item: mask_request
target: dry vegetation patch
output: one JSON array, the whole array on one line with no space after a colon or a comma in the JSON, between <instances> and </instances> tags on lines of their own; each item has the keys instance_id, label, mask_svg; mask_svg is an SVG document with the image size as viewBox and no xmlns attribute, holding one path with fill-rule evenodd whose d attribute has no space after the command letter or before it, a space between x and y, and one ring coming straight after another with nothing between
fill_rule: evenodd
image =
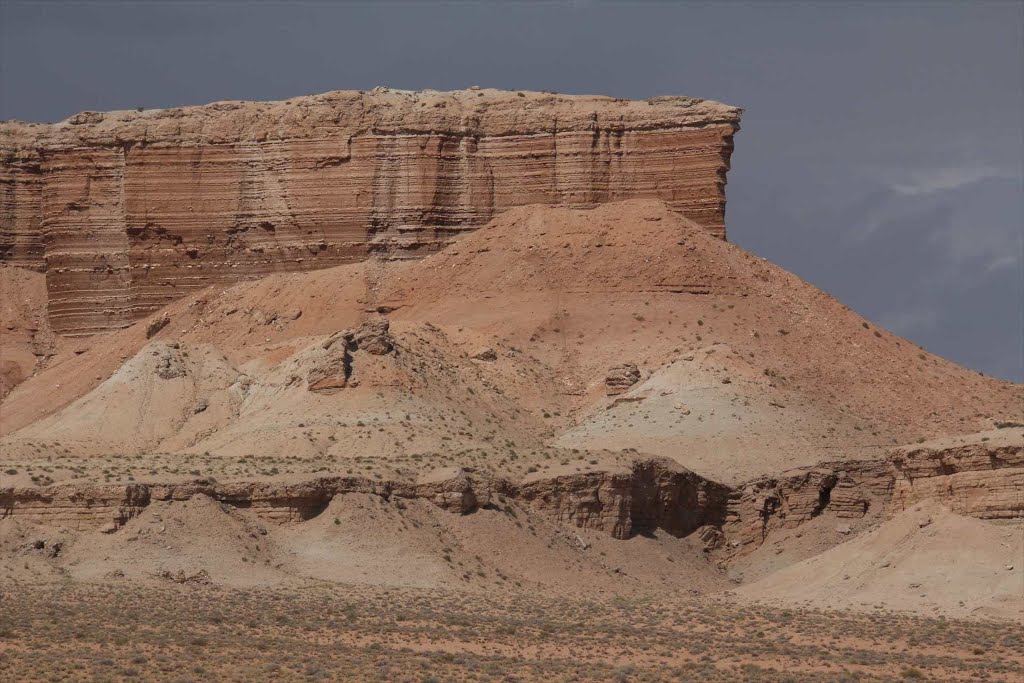
<instances>
[{"instance_id":1,"label":"dry vegetation patch","mask_svg":"<svg viewBox=\"0 0 1024 683\"><path fill-rule=\"evenodd\" d=\"M594 600L538 598L525 593L480 594L327 586L290 590L227 590L209 586L134 587L68 583L63 585L5 586L0 614L0 678L7 680L255 680L530 681L664 681L886 681L908 679L955 681L1013 681L1024 675L1024 638L1004 623L920 618L884 612L859 615L741 606L722 600L671 597Z\"/></svg>"}]
</instances>

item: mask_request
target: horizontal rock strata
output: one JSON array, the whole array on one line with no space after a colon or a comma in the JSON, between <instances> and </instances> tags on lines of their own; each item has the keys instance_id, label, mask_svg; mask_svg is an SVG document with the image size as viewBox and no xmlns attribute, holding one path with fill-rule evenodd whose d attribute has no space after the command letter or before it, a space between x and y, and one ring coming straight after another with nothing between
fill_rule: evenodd
<instances>
[{"instance_id":1,"label":"horizontal rock strata","mask_svg":"<svg viewBox=\"0 0 1024 683\"><path fill-rule=\"evenodd\" d=\"M765 477L749 482L734 489L729 496L726 519L723 529L735 548L750 550L757 547L773 529L794 528L820 514L827 513L840 518L861 518L874 506L881 510L888 502L893 490L894 473L888 460L857 461L825 462L813 467L799 468L775 477Z\"/></svg>"},{"instance_id":2,"label":"horizontal rock strata","mask_svg":"<svg viewBox=\"0 0 1024 683\"><path fill-rule=\"evenodd\" d=\"M364 259L374 252L397 258L431 252L510 207L539 203L578 207L637 197L659 198L724 238L725 177L741 110L718 103L686 97L661 97L639 102L600 97L476 90L416 93L378 88L370 93L343 91L273 103L226 102L177 109L79 114L57 124L0 123L0 260L46 272L53 329L64 334L88 334L125 326L197 288L277 272L322 268Z\"/></svg>"},{"instance_id":3,"label":"horizontal rock strata","mask_svg":"<svg viewBox=\"0 0 1024 683\"><path fill-rule=\"evenodd\" d=\"M774 528L794 528L820 514L827 513L841 519L859 519L873 509L894 513L926 501L939 503L956 513L986 519L1010 519L1024 517L1024 431L994 444L980 441L960 446L936 448L902 448L894 450L886 459L825 462L813 467L800 468L775 477L765 477L739 486L730 493L725 524L722 529L733 544L733 551L741 553L756 548Z\"/></svg>"},{"instance_id":4,"label":"horizontal rock strata","mask_svg":"<svg viewBox=\"0 0 1024 683\"><path fill-rule=\"evenodd\" d=\"M359 477L325 476L298 482L219 482L202 480L174 483L95 484L64 483L43 487L0 488L0 519L11 517L35 523L85 530L104 527L113 531L154 501L185 500L199 493L234 507L249 509L267 521L286 523L311 519L325 510L334 496L352 493L425 500L445 510L462 515L509 500L517 501L556 521L577 527L601 531L621 540L660 529L679 538L697 532L710 551L725 544L726 556L742 554L757 548L773 529L794 528L823 513L842 519L858 519L872 511L898 511L922 501L936 501L962 514L991 519L1024 518L1024 445L972 445L953 448L894 451L890 459L830 462L752 481L732 488L706 479L665 458L636 461L629 470L583 472L551 477L532 477L519 483L466 471L419 483L374 480Z\"/></svg>"},{"instance_id":5,"label":"horizontal rock strata","mask_svg":"<svg viewBox=\"0 0 1024 683\"><path fill-rule=\"evenodd\" d=\"M176 483L93 484L65 483L50 486L0 489L0 518L11 517L30 522L83 530L101 528L116 529L140 512L153 501L185 501L196 495L205 495L233 507L250 509L264 520L282 523L311 519L324 510L334 496L352 493L365 493L384 497L425 498L445 509L457 512L467 512L477 508L478 502L466 474L425 485L373 480L357 477L324 477L293 483L267 482L232 482L218 483L211 480L198 480Z\"/></svg>"},{"instance_id":6,"label":"horizontal rock strata","mask_svg":"<svg viewBox=\"0 0 1024 683\"><path fill-rule=\"evenodd\" d=\"M635 463L631 471L618 473L608 472L590 472L524 482L511 491L512 496L528 503L533 507L557 520L579 527L600 530L620 539L628 538L637 533L662 529L676 536L684 536L702 526L721 524L729 491L728 487L705 479L667 459L653 459Z\"/></svg>"},{"instance_id":7,"label":"horizontal rock strata","mask_svg":"<svg viewBox=\"0 0 1024 683\"><path fill-rule=\"evenodd\" d=\"M936 500L955 512L980 518L1001 519L1024 517L1024 438L1021 443L1012 445L988 446L984 443L944 449L922 448L905 450L894 455L895 485L892 505L897 509L905 509L923 500Z\"/></svg>"},{"instance_id":8,"label":"horizontal rock strata","mask_svg":"<svg viewBox=\"0 0 1024 683\"><path fill-rule=\"evenodd\" d=\"M35 523L79 529L118 528L153 501L186 500L199 493L234 507L249 509L265 520L283 523L310 519L324 510L334 496L353 493L426 500L450 512L463 514L492 505L498 496L521 501L553 519L580 527L603 531L617 538L627 538L638 532L661 528L680 536L720 521L728 492L726 487L706 480L670 461L658 459L636 463L632 471L580 473L514 484L508 480L461 472L434 481L414 483L328 476L295 483L190 481L170 484L159 483L105 484L62 483L50 486L0 489L0 518L11 517Z\"/></svg>"}]
</instances>

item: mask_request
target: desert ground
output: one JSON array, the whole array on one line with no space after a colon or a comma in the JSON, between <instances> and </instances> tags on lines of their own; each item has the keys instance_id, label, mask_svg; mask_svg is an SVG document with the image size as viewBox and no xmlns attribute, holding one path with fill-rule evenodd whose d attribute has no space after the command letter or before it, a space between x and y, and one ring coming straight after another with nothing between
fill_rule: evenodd
<instances>
[{"instance_id":1,"label":"desert ground","mask_svg":"<svg viewBox=\"0 0 1024 683\"><path fill-rule=\"evenodd\" d=\"M465 591L390 589L320 584L303 589L243 591L213 587L166 586L143 589L136 586L70 583L60 585L22 586L5 597L0 671L10 680L311 680L480 681L502 680L605 681L1015 681L1024 673L1024 649L1019 630L1002 621L929 618L881 609L868 613L775 608L736 602L731 596L624 596L603 600L543 597L528 591L475 593Z\"/></svg>"}]
</instances>

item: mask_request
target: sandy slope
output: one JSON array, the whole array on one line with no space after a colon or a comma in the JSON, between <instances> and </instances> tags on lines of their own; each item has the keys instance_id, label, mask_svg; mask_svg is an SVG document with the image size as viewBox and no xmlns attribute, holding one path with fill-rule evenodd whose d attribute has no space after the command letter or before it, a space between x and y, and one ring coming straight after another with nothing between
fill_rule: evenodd
<instances>
[{"instance_id":1,"label":"sandy slope","mask_svg":"<svg viewBox=\"0 0 1024 683\"><path fill-rule=\"evenodd\" d=\"M85 353L63 357L18 386L0 406L0 424L7 453L33 453L46 446L87 453L192 452L226 456L294 454L338 457L408 455L473 448L496 450L498 458L548 442L564 448L632 448L678 458L702 474L727 481L826 459L877 455L884 446L990 427L993 418L1019 419L1024 406L1021 387L968 372L873 326L831 298L773 265L711 236L656 201L629 201L584 211L534 206L509 211L440 254L415 262L369 262L311 273L278 275L177 301L164 312L171 322L149 342L145 322L95 341ZM302 382L326 336L383 314L391 319L399 353L355 360L360 385L326 397L308 392ZM632 361L642 368L644 379L618 406L605 397L603 380L610 366ZM153 373L168 344L181 344L175 354L189 353L183 378L159 379ZM496 361L480 362L470 357L484 346L495 350ZM200 399L211 406L202 414L192 410Z\"/></svg>"},{"instance_id":2,"label":"sandy slope","mask_svg":"<svg viewBox=\"0 0 1024 683\"><path fill-rule=\"evenodd\" d=\"M923 434L966 431L967 422L979 423L999 413L1020 414L1024 394L1019 386L983 377L926 353L910 343L872 325L840 303L791 274L728 243L709 236L659 202L634 200L583 211L529 207L507 212L451 248L391 275L379 297L387 304L407 303L396 315L433 316L512 338L561 371L592 387L610 365L632 360L652 370L683 353L720 341L773 377L777 384L902 435L901 443Z\"/></svg>"},{"instance_id":3,"label":"sandy slope","mask_svg":"<svg viewBox=\"0 0 1024 683\"><path fill-rule=\"evenodd\" d=\"M466 591L527 590L561 594L601 595L658 590L672 592L714 592L728 585L728 581L703 553L698 542L661 533L620 542L598 531L569 529L525 507L510 502L467 515L450 514L425 501L408 501L354 493L336 497L319 515L305 522L280 525L265 523L249 511L223 505L202 494L185 501L154 502L117 532L56 530L26 524L12 519L0 519L0 585L14 581L45 582L68 576L88 582L194 583L238 587L309 584L319 582L431 589L456 587Z\"/></svg>"},{"instance_id":4,"label":"sandy slope","mask_svg":"<svg viewBox=\"0 0 1024 683\"><path fill-rule=\"evenodd\" d=\"M269 565L275 553L266 526L252 516L221 504L204 495L197 495L186 501L153 503L115 534L85 533L68 546L61 563L69 574L78 579L95 581L127 578L145 581L182 579L239 586L271 585L288 579Z\"/></svg>"},{"instance_id":5,"label":"sandy slope","mask_svg":"<svg viewBox=\"0 0 1024 683\"><path fill-rule=\"evenodd\" d=\"M1024 530L1019 523L994 523L957 515L936 505L921 505L899 514L870 531L821 554L781 570L736 591L744 598L780 604L803 604L821 608L867 610L882 608L962 617L973 616L1024 620Z\"/></svg>"},{"instance_id":6,"label":"sandy slope","mask_svg":"<svg viewBox=\"0 0 1024 683\"><path fill-rule=\"evenodd\" d=\"M214 347L156 343L146 347L92 391L59 413L36 422L20 432L25 441L43 440L60 443L81 455L112 453L127 455L142 452L166 450L171 446L187 443L204 433L227 424L236 413L243 397L239 385L240 374Z\"/></svg>"},{"instance_id":7,"label":"sandy slope","mask_svg":"<svg viewBox=\"0 0 1024 683\"><path fill-rule=\"evenodd\" d=\"M882 457L885 450L879 439L867 440L862 432L871 424L796 391L783 388L727 345L717 344L684 355L660 368L608 405L599 402L590 411L581 411L579 423L561 433L553 443L565 447L600 448L635 448L642 452L673 458L688 468L722 482L735 485L762 475L810 463L841 453L844 458Z\"/></svg>"}]
</instances>

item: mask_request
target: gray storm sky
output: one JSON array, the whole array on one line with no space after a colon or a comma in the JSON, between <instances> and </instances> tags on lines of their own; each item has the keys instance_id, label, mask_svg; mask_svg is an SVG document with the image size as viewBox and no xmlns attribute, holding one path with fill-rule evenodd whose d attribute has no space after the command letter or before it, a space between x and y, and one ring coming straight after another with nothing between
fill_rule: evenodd
<instances>
[{"instance_id":1,"label":"gray storm sky","mask_svg":"<svg viewBox=\"0 0 1024 683\"><path fill-rule=\"evenodd\" d=\"M719 100L746 108L729 178L727 223L730 240L791 270L873 320L934 352L979 371L1022 382L1022 304L1024 293L1024 2L882 2L609 4L585 1L566 4L387 4L212 2L0 2L0 119L56 121L83 110L167 107L226 99L280 99L335 89L404 88L458 89L471 85L645 98L662 94L682 94Z\"/></svg>"}]
</instances>

